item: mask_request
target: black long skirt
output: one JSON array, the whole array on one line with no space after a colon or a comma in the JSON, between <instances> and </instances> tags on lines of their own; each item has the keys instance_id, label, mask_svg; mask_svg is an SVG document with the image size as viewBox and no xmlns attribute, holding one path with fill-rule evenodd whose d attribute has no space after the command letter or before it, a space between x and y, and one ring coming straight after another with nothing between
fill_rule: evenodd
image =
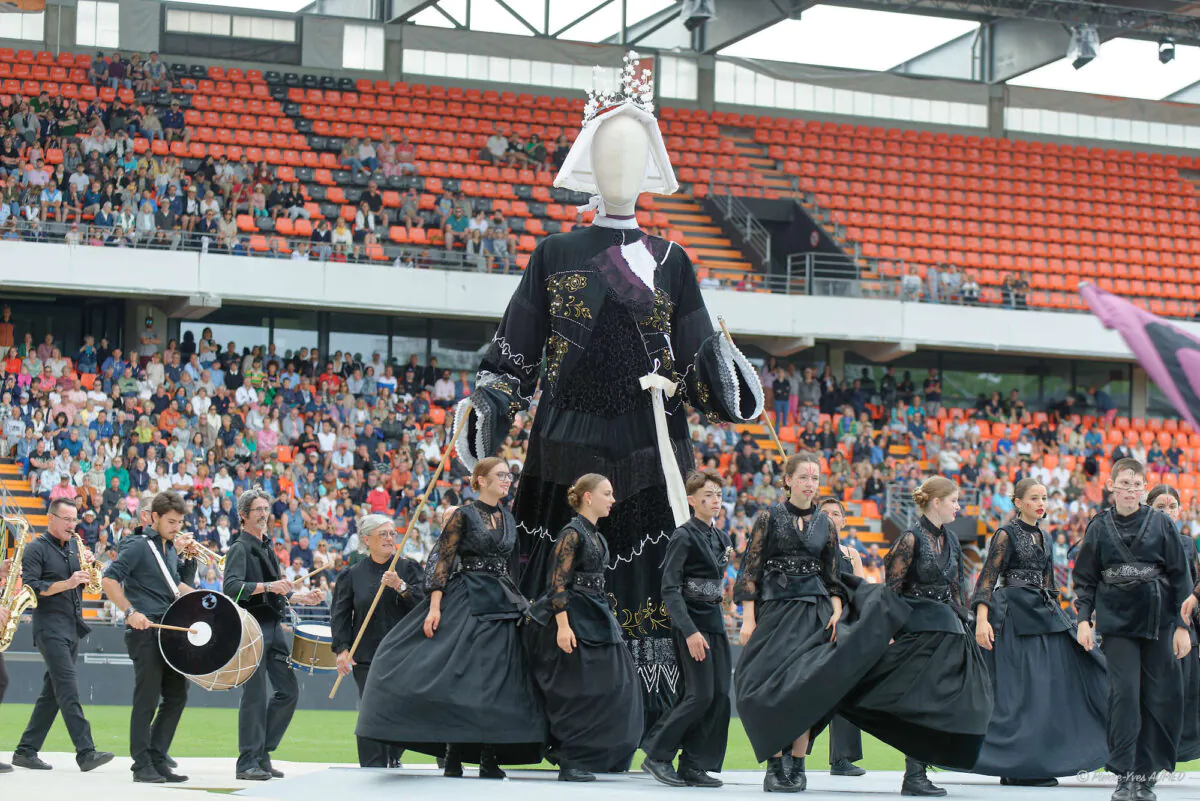
<instances>
[{"instance_id":1,"label":"black long skirt","mask_svg":"<svg viewBox=\"0 0 1200 801\"><path fill-rule=\"evenodd\" d=\"M525 634L532 675L541 691L549 724L550 742L557 752L561 765L596 772L622 771L626 769L640 742L643 720L641 684L628 649L623 642L591 643L580 640L571 654L564 653L556 644L557 626L553 619L547 626L526 626Z\"/></svg>"},{"instance_id":2,"label":"black long skirt","mask_svg":"<svg viewBox=\"0 0 1200 801\"><path fill-rule=\"evenodd\" d=\"M838 627L837 643L831 643L826 628L833 606L828 598L794 599L764 601L756 606L757 626L742 654L733 678L738 713L758 760L762 762L808 730L812 735L807 746L810 752L817 735L830 722L841 699L850 692L887 650L889 641L907 619L910 607L886 587L864 583L856 584Z\"/></svg>"},{"instance_id":3,"label":"black long skirt","mask_svg":"<svg viewBox=\"0 0 1200 801\"><path fill-rule=\"evenodd\" d=\"M965 633L929 632L902 632L850 695L845 698L838 713L864 730L916 760L955 770L972 770L986 735L993 705L991 682L983 656L974 639Z\"/></svg>"},{"instance_id":4,"label":"black long skirt","mask_svg":"<svg viewBox=\"0 0 1200 801\"><path fill-rule=\"evenodd\" d=\"M1194 647L1191 651L1181 662L1184 687L1184 721L1177 758L1180 763L1200 759L1200 647Z\"/></svg>"},{"instance_id":5,"label":"black long skirt","mask_svg":"<svg viewBox=\"0 0 1200 801\"><path fill-rule=\"evenodd\" d=\"M492 745L501 764L540 763L547 735L545 715L523 652L516 619L489 620L471 613L468 588L460 578L451 579L442 598L440 625L433 638L427 638L422 628L430 606L427 598L388 633L376 652L363 694L356 735L394 744L405 749L436 756L444 755L446 744L459 744L465 762L478 762L480 745Z\"/></svg>"},{"instance_id":6,"label":"black long skirt","mask_svg":"<svg viewBox=\"0 0 1200 801\"><path fill-rule=\"evenodd\" d=\"M1099 651L1087 652L1080 647L1069 631L1021 636L1010 623L998 631L991 651L982 652L992 678L995 706L985 741L973 771L980 774L1025 779L1067 776L1104 767L1107 757L1108 678L1103 655Z\"/></svg>"}]
</instances>

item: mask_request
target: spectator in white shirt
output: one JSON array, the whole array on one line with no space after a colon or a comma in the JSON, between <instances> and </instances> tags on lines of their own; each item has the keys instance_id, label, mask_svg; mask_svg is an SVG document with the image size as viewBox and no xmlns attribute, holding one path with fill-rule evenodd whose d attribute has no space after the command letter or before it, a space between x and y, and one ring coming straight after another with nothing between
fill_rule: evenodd
<instances>
[{"instance_id":1,"label":"spectator in white shirt","mask_svg":"<svg viewBox=\"0 0 1200 801\"><path fill-rule=\"evenodd\" d=\"M323 423L322 429L317 435L318 443L321 453L326 454L332 454L337 440L337 435L331 424L328 420Z\"/></svg>"},{"instance_id":2,"label":"spectator in white shirt","mask_svg":"<svg viewBox=\"0 0 1200 801\"><path fill-rule=\"evenodd\" d=\"M245 406L257 402L257 394L252 385L249 377L244 377L242 386L237 389L235 396L235 403L239 406Z\"/></svg>"},{"instance_id":3,"label":"spectator in white shirt","mask_svg":"<svg viewBox=\"0 0 1200 801\"><path fill-rule=\"evenodd\" d=\"M451 379L449 370L445 370L438 379L434 382L433 399L434 404L447 408L453 406L455 399L455 386L453 380Z\"/></svg>"},{"instance_id":4,"label":"spectator in white shirt","mask_svg":"<svg viewBox=\"0 0 1200 801\"><path fill-rule=\"evenodd\" d=\"M367 169L373 172L379 168L379 162L377 156L376 150L369 137L365 137L358 148L358 158Z\"/></svg>"},{"instance_id":5,"label":"spectator in white shirt","mask_svg":"<svg viewBox=\"0 0 1200 801\"><path fill-rule=\"evenodd\" d=\"M417 445L417 449L422 458L427 462L431 464L436 464L440 461L441 449L432 430L426 430L422 441Z\"/></svg>"},{"instance_id":6,"label":"spectator in white shirt","mask_svg":"<svg viewBox=\"0 0 1200 801\"><path fill-rule=\"evenodd\" d=\"M212 403L205 388L202 387L198 389L197 393L191 400L191 406L195 414L199 417L205 416L211 407Z\"/></svg>"}]
</instances>

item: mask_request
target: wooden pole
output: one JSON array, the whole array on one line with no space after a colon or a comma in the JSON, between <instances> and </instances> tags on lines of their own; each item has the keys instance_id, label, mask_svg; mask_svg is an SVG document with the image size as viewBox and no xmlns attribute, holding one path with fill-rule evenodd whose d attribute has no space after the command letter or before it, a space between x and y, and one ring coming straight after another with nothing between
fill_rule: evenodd
<instances>
[{"instance_id":1,"label":"wooden pole","mask_svg":"<svg viewBox=\"0 0 1200 801\"><path fill-rule=\"evenodd\" d=\"M448 440L439 464L417 506L411 514L405 534L398 545L387 570L394 571L402 553L404 547L414 531L416 522L449 459L455 443L461 430L469 416L469 410L462 414L462 419L455 421L454 431ZM351 659L358 647L386 586L381 582L378 589L358 631L349 652ZM329 695L331 701L335 696L343 677L339 674Z\"/></svg>"},{"instance_id":2,"label":"wooden pole","mask_svg":"<svg viewBox=\"0 0 1200 801\"><path fill-rule=\"evenodd\" d=\"M186 632L184 633L194 634L198 633L196 630L184 627L162 624L150 623L148 627L152 628L171 631Z\"/></svg>"},{"instance_id":3,"label":"wooden pole","mask_svg":"<svg viewBox=\"0 0 1200 801\"><path fill-rule=\"evenodd\" d=\"M768 410L764 407L761 417L781 455L781 458L786 459L787 454L772 422L769 412L774 410ZM732 347L734 344L732 337L723 319L724 318L718 317L718 322L723 333Z\"/></svg>"}]
</instances>

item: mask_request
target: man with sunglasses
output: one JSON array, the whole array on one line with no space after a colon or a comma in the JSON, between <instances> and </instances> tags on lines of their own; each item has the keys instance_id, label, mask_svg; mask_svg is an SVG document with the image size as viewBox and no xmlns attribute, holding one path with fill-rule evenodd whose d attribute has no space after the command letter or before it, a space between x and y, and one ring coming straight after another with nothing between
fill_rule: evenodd
<instances>
[{"instance_id":1,"label":"man with sunglasses","mask_svg":"<svg viewBox=\"0 0 1200 801\"><path fill-rule=\"evenodd\" d=\"M26 546L22 564L22 582L37 594L38 604L33 611L32 635L34 644L47 664L43 687L13 757L14 766L35 770L49 770L53 767L38 756L53 723L60 712L76 750L76 763L85 773L112 761L114 754L95 750L89 725L82 710L75 669L80 641L91 631L83 620L83 588L92 577L83 567L74 534L79 521L76 505L64 498L50 502L47 532Z\"/></svg>"}]
</instances>

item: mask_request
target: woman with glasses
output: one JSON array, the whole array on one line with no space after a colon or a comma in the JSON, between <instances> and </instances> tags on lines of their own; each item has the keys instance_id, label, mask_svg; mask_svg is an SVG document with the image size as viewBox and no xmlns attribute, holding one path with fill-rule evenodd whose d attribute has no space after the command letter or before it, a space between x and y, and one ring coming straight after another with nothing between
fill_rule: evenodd
<instances>
[{"instance_id":1,"label":"woman with glasses","mask_svg":"<svg viewBox=\"0 0 1200 801\"><path fill-rule=\"evenodd\" d=\"M513 480L507 463L493 456L477 462L470 481L479 498L457 509L448 520L428 560L426 588L429 597L387 635L375 653L363 693L357 735L435 756L445 755L444 776L462 777L464 761L480 764L480 778L504 779L500 763L523 764L540 761L546 736L545 716L522 650L517 627L529 605L513 583L517 555L517 531L513 516L501 505Z\"/></svg>"},{"instance_id":2,"label":"woman with glasses","mask_svg":"<svg viewBox=\"0 0 1200 801\"><path fill-rule=\"evenodd\" d=\"M394 522L387 515L369 514L358 523L359 551L368 556L341 573L336 582L331 608L332 647L337 657L338 673L344 676L352 673L361 697L375 652L383 639L424 597L425 572L420 564L410 559L400 559L394 570L389 568L396 549L396 531ZM401 750L379 741L358 737L358 754L360 767L394 767L399 765ZM350 649L382 583L386 587L352 658Z\"/></svg>"}]
</instances>

